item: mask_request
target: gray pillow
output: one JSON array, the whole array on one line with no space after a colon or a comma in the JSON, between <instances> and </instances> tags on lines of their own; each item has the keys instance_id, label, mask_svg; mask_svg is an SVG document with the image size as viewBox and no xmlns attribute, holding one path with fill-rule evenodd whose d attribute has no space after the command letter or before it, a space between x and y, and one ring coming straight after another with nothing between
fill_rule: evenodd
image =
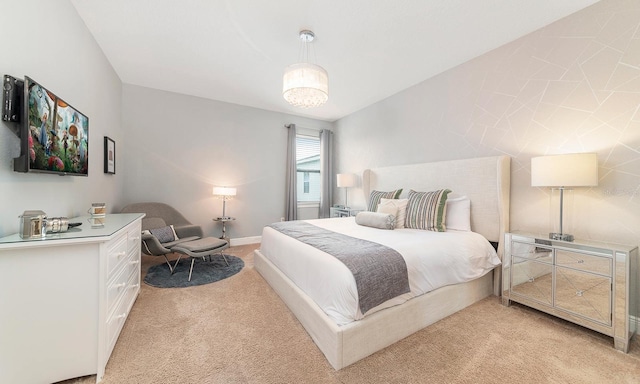
<instances>
[{"instance_id":1,"label":"gray pillow","mask_svg":"<svg viewBox=\"0 0 640 384\"><path fill-rule=\"evenodd\" d=\"M379 212L372 212L364 211L358 213L355 218L356 223L360 225L372 227L382 229L388 229L393 230L395 227L395 215L387 214Z\"/></svg>"},{"instance_id":2,"label":"gray pillow","mask_svg":"<svg viewBox=\"0 0 640 384\"><path fill-rule=\"evenodd\" d=\"M174 241L178 239L172 224L171 226L166 226L161 228L157 228L149 230L150 233L157 238L160 243L166 243Z\"/></svg>"}]
</instances>

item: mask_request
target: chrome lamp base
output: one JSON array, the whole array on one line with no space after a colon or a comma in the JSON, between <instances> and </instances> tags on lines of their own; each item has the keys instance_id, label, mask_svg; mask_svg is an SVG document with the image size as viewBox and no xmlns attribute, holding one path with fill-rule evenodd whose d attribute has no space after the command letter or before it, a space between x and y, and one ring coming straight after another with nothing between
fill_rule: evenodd
<instances>
[{"instance_id":1,"label":"chrome lamp base","mask_svg":"<svg viewBox=\"0 0 640 384\"><path fill-rule=\"evenodd\" d=\"M570 242L574 241L574 236L570 234L562 233L550 233L549 236L550 239L555 240L565 241Z\"/></svg>"}]
</instances>

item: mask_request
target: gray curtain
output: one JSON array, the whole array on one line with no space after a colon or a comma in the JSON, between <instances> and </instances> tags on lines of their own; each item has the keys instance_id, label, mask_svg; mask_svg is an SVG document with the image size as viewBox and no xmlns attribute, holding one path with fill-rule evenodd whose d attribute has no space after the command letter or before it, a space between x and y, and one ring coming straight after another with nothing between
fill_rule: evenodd
<instances>
[{"instance_id":1,"label":"gray curtain","mask_svg":"<svg viewBox=\"0 0 640 384\"><path fill-rule=\"evenodd\" d=\"M333 189L333 134L331 130L325 130L320 130L320 166L321 188L320 197L319 218L326 218L330 217L330 208L332 203Z\"/></svg>"},{"instance_id":2,"label":"gray curtain","mask_svg":"<svg viewBox=\"0 0 640 384\"><path fill-rule=\"evenodd\" d=\"M297 220L297 176L296 149L296 127L294 123L284 127L288 128L287 147L286 173L285 210L285 219L288 221Z\"/></svg>"}]
</instances>

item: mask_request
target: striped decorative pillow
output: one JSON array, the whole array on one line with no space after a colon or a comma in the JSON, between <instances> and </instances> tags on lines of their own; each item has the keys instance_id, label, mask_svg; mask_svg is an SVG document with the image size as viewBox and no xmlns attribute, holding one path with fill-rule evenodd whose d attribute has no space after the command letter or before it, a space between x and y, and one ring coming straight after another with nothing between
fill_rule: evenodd
<instances>
[{"instance_id":1,"label":"striped decorative pillow","mask_svg":"<svg viewBox=\"0 0 640 384\"><path fill-rule=\"evenodd\" d=\"M428 192L417 192L413 190L409 191L405 223L405 228L422 229L441 232L446 231L445 222L447 196L451 191L447 189Z\"/></svg>"},{"instance_id":2,"label":"striped decorative pillow","mask_svg":"<svg viewBox=\"0 0 640 384\"><path fill-rule=\"evenodd\" d=\"M379 191L375 190L371 191L369 199L368 207L367 211L376 212L379 203L381 198L392 199L398 199L402 191L402 188L396 190L387 192Z\"/></svg>"}]
</instances>

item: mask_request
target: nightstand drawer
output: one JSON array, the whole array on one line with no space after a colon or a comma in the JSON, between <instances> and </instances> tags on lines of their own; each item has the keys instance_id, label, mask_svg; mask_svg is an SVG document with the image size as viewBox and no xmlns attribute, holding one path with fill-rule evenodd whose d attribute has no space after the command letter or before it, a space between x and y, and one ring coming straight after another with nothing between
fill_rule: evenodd
<instances>
[{"instance_id":1,"label":"nightstand drawer","mask_svg":"<svg viewBox=\"0 0 640 384\"><path fill-rule=\"evenodd\" d=\"M555 307L565 310L575 315L610 326L612 318L611 313L611 298L612 290L610 278L561 267L556 267Z\"/></svg>"},{"instance_id":2,"label":"nightstand drawer","mask_svg":"<svg viewBox=\"0 0 640 384\"><path fill-rule=\"evenodd\" d=\"M553 259L552 258L553 252L552 248L544 245L538 244L534 244L514 241L511 246L511 256L524 259L530 259L542 262L553 263Z\"/></svg>"},{"instance_id":3,"label":"nightstand drawer","mask_svg":"<svg viewBox=\"0 0 640 384\"><path fill-rule=\"evenodd\" d=\"M612 276L612 258L604 256L596 256L574 251L568 251L557 249L556 252L556 265L558 266L595 273L608 277Z\"/></svg>"},{"instance_id":4,"label":"nightstand drawer","mask_svg":"<svg viewBox=\"0 0 640 384\"><path fill-rule=\"evenodd\" d=\"M553 301L553 281L552 277L553 269L553 264L542 263L535 261L522 258L513 258L513 263L511 267L511 295L520 295L547 305L552 305Z\"/></svg>"}]
</instances>

